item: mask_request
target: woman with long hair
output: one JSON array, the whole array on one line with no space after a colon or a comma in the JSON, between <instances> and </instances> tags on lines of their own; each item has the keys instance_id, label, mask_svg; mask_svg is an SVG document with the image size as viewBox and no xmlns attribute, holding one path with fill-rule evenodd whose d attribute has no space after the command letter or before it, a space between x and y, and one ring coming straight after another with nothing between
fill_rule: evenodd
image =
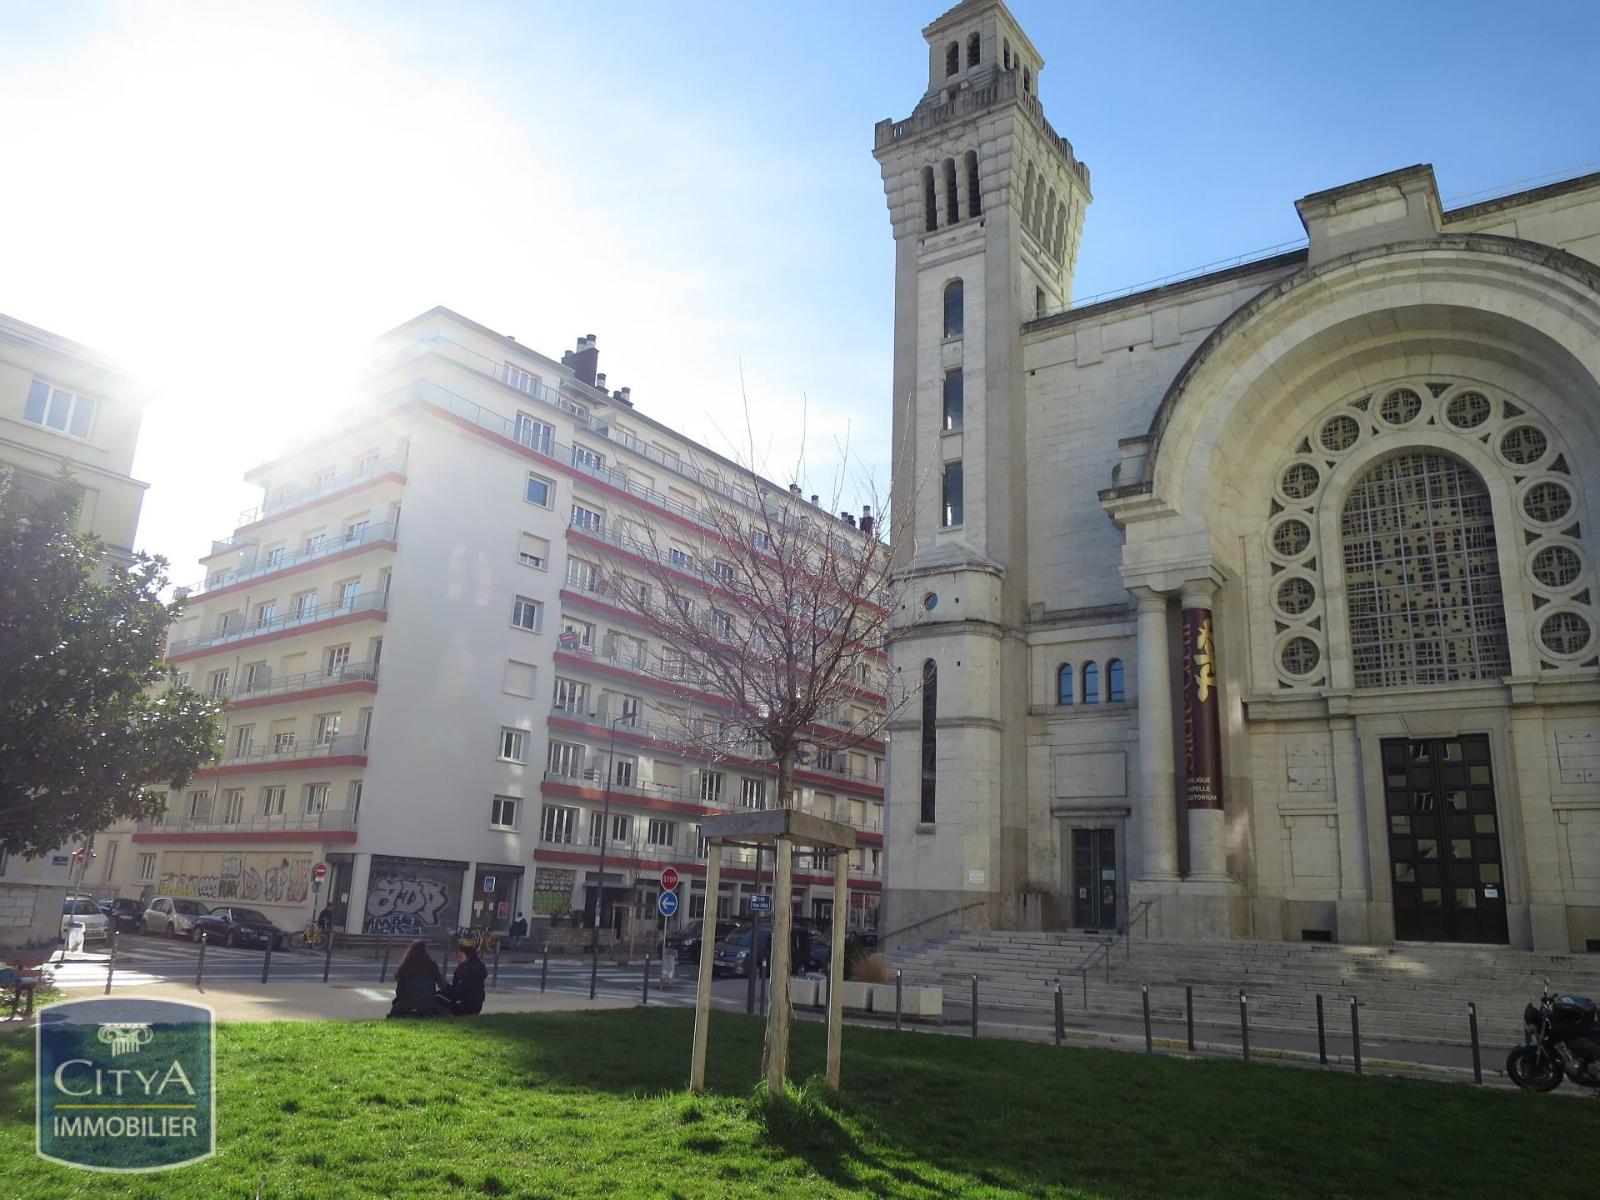
<instances>
[{"instance_id":1,"label":"woman with long hair","mask_svg":"<svg viewBox=\"0 0 1600 1200\"><path fill-rule=\"evenodd\" d=\"M395 998L388 1016L431 1016L440 1012L439 996L445 989L445 983L439 968L432 958L424 941L418 938L409 945L395 971Z\"/></svg>"}]
</instances>

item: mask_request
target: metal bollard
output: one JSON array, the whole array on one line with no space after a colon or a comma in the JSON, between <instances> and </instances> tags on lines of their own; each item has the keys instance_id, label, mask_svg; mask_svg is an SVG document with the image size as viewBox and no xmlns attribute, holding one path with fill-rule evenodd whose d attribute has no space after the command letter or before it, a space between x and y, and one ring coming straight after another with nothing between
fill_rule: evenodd
<instances>
[{"instance_id":1,"label":"metal bollard","mask_svg":"<svg viewBox=\"0 0 1600 1200\"><path fill-rule=\"evenodd\" d=\"M1192 985L1186 985L1185 992L1187 1048L1190 1053L1195 1053L1193 990Z\"/></svg>"},{"instance_id":2,"label":"metal bollard","mask_svg":"<svg viewBox=\"0 0 1600 1200\"><path fill-rule=\"evenodd\" d=\"M105 989L105 994L109 995L111 991L116 964L118 949L118 936L116 927L113 923L110 933L110 944L108 957L107 974Z\"/></svg>"},{"instance_id":3,"label":"metal bollard","mask_svg":"<svg viewBox=\"0 0 1600 1200\"><path fill-rule=\"evenodd\" d=\"M1243 1061L1248 1063L1250 1059L1249 1028L1247 997L1242 991L1239 996L1242 1040L1242 1053Z\"/></svg>"},{"instance_id":4,"label":"metal bollard","mask_svg":"<svg viewBox=\"0 0 1600 1200\"><path fill-rule=\"evenodd\" d=\"M1356 1075L1362 1074L1361 1047L1358 1008L1358 1000L1352 996L1350 1003L1351 1027L1354 1068Z\"/></svg>"},{"instance_id":5,"label":"metal bollard","mask_svg":"<svg viewBox=\"0 0 1600 1200\"><path fill-rule=\"evenodd\" d=\"M333 949L333 935L331 929L326 936L325 953L322 976L322 980L325 984L328 982L331 966L331 960Z\"/></svg>"},{"instance_id":6,"label":"metal bollard","mask_svg":"<svg viewBox=\"0 0 1600 1200\"><path fill-rule=\"evenodd\" d=\"M1087 1011L1088 1003L1087 969L1080 969L1080 980L1082 987L1082 1001L1084 1010Z\"/></svg>"},{"instance_id":7,"label":"metal bollard","mask_svg":"<svg viewBox=\"0 0 1600 1200\"><path fill-rule=\"evenodd\" d=\"M1323 997L1320 993L1315 995L1315 1000L1319 1062L1323 1065L1327 1065L1327 1056L1324 1013Z\"/></svg>"},{"instance_id":8,"label":"metal bollard","mask_svg":"<svg viewBox=\"0 0 1600 1200\"><path fill-rule=\"evenodd\" d=\"M642 1005L648 1006L649 999L650 977L650 955L647 950L643 960Z\"/></svg>"},{"instance_id":9,"label":"metal bollard","mask_svg":"<svg viewBox=\"0 0 1600 1200\"><path fill-rule=\"evenodd\" d=\"M540 981L540 993L546 992L550 955L550 950L547 944L543 952Z\"/></svg>"},{"instance_id":10,"label":"metal bollard","mask_svg":"<svg viewBox=\"0 0 1600 1200\"><path fill-rule=\"evenodd\" d=\"M270 965L273 948L276 939L269 937L266 944L260 981L263 985L268 982Z\"/></svg>"},{"instance_id":11,"label":"metal bollard","mask_svg":"<svg viewBox=\"0 0 1600 1200\"><path fill-rule=\"evenodd\" d=\"M898 1032L902 1026L902 969L896 968L896 995L895 1028ZM830 1002L831 1000L831 972L829 976Z\"/></svg>"},{"instance_id":12,"label":"metal bollard","mask_svg":"<svg viewBox=\"0 0 1600 1200\"><path fill-rule=\"evenodd\" d=\"M199 938L199 949L195 979L195 986L197 990L202 988L203 973L208 935L202 931Z\"/></svg>"},{"instance_id":13,"label":"metal bollard","mask_svg":"<svg viewBox=\"0 0 1600 1200\"><path fill-rule=\"evenodd\" d=\"M382 960L378 982L384 982L387 975L391 949L389 937L385 936L382 940Z\"/></svg>"},{"instance_id":14,"label":"metal bollard","mask_svg":"<svg viewBox=\"0 0 1600 1200\"><path fill-rule=\"evenodd\" d=\"M978 976L974 973L971 979L971 1036L977 1039L979 1022L978 1011Z\"/></svg>"},{"instance_id":15,"label":"metal bollard","mask_svg":"<svg viewBox=\"0 0 1600 1200\"><path fill-rule=\"evenodd\" d=\"M494 943L494 956L491 980L491 986L498 987L498 977L500 968L501 954L501 939L496 939Z\"/></svg>"},{"instance_id":16,"label":"metal bollard","mask_svg":"<svg viewBox=\"0 0 1600 1200\"><path fill-rule=\"evenodd\" d=\"M1469 1002L1468 1009L1474 1080L1475 1084L1482 1084L1482 1072L1478 1022L1475 1002Z\"/></svg>"},{"instance_id":17,"label":"metal bollard","mask_svg":"<svg viewBox=\"0 0 1600 1200\"><path fill-rule=\"evenodd\" d=\"M1064 1000L1059 976L1055 982L1054 1007L1055 1026L1054 1031L1055 1044L1059 1046L1064 1042Z\"/></svg>"},{"instance_id":18,"label":"metal bollard","mask_svg":"<svg viewBox=\"0 0 1600 1200\"><path fill-rule=\"evenodd\" d=\"M1153 1042L1148 985L1141 985L1145 1045L1147 1053L1153 1053Z\"/></svg>"}]
</instances>

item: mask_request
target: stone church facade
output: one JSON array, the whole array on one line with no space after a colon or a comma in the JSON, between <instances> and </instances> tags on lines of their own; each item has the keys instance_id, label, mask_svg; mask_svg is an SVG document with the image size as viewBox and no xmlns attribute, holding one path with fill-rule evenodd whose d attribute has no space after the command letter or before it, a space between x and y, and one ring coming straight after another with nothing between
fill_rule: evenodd
<instances>
[{"instance_id":1,"label":"stone church facade","mask_svg":"<svg viewBox=\"0 0 1600 1200\"><path fill-rule=\"evenodd\" d=\"M1441 205L1431 167L1415 166L1299 199L1308 247L1104 302L1069 306L1091 175L1045 118L1037 88L1044 61L1000 0L966 0L927 27L929 87L910 117L874 131L896 243L894 378L895 513L914 513L914 535L896 545L903 588L891 665L906 702L891 729L884 929L914 940L952 927L1147 928L1152 936L1495 943L1553 951L1600 949L1600 583L1595 564L1600 503L1600 174L1450 210Z\"/></svg>"}]
</instances>

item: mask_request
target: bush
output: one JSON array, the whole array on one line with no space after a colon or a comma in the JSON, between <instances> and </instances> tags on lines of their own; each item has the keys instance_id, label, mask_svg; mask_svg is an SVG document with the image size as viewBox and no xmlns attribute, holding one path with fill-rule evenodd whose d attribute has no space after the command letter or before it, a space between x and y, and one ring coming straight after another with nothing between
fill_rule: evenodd
<instances>
[{"instance_id":1,"label":"bush","mask_svg":"<svg viewBox=\"0 0 1600 1200\"><path fill-rule=\"evenodd\" d=\"M858 946L853 961L848 946L846 956L846 977L853 980L871 983L886 983L892 981L893 975L887 959L881 954L870 952L867 948Z\"/></svg>"}]
</instances>

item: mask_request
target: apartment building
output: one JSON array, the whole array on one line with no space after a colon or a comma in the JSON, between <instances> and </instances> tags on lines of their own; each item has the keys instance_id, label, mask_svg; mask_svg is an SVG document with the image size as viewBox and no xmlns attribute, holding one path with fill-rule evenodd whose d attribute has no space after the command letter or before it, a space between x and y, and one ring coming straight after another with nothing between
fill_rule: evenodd
<instances>
[{"instance_id":1,"label":"apartment building","mask_svg":"<svg viewBox=\"0 0 1600 1200\"><path fill-rule=\"evenodd\" d=\"M557 361L440 307L379 338L361 396L324 431L247 475L263 497L209 553L168 656L193 686L228 699L223 757L170 799L164 819L132 828L120 891L247 899L287 929L309 917L318 898L312 866L325 862L339 926L352 931L407 933L478 923L502 928L516 915L594 913L604 838L607 924L653 917L656 879L670 865L685 878L685 915L703 913L706 847L697 830L704 816L773 802L777 777L758 750L709 759L685 733L695 719L713 719L722 701L697 687L658 636L603 595L597 578L610 556L638 557L642 547L616 515L649 521L663 544L699 529L704 496L746 497L739 468L635 409L628 388L608 390L592 336ZM883 745L870 742L813 757L800 772L799 804L858 828L848 919L873 923L881 881ZM729 850L716 909L743 912L756 885L755 863ZM801 911L826 917L839 901L824 870L795 875ZM881 664L863 690L862 704L882 703ZM805 503L772 483L786 503Z\"/></svg>"},{"instance_id":2,"label":"apartment building","mask_svg":"<svg viewBox=\"0 0 1600 1200\"><path fill-rule=\"evenodd\" d=\"M30 495L55 487L65 467L79 494L79 531L102 539L108 559L126 562L131 555L145 484L131 477L133 459L148 395L100 352L0 313L0 467L9 468L13 486ZM66 884L79 878L84 864L73 857L78 846L66 846L34 859L0 857L0 882ZM97 865L114 869L115 847L99 849Z\"/></svg>"}]
</instances>

